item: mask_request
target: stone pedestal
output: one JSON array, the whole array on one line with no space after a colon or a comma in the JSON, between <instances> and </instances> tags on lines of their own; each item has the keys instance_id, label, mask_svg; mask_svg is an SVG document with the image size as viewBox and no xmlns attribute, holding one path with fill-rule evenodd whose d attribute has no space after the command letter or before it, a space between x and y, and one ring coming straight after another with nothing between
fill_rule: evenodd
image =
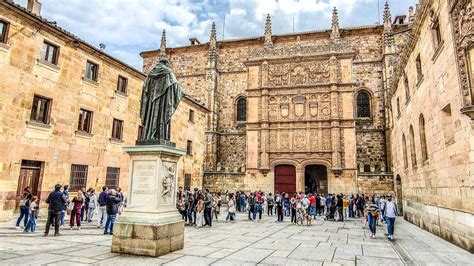
<instances>
[{"instance_id":1,"label":"stone pedestal","mask_svg":"<svg viewBox=\"0 0 474 266\"><path fill-rule=\"evenodd\" d=\"M123 148L130 156L130 175L127 208L114 225L114 233L112 241L112 252L156 257L184 248L184 222L176 208L177 178L177 161L186 152L175 148L164 145L143 145Z\"/></svg>"}]
</instances>

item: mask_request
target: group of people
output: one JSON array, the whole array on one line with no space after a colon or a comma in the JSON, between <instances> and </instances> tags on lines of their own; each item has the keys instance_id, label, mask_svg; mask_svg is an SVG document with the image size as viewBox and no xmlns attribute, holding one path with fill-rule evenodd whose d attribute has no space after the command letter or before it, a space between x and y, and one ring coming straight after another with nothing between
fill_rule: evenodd
<instances>
[{"instance_id":1,"label":"group of people","mask_svg":"<svg viewBox=\"0 0 474 266\"><path fill-rule=\"evenodd\" d=\"M226 203L228 207L226 221L235 221L235 212L248 212L248 220L255 221L260 220L265 213L269 216L277 215L276 222L283 222L285 217L290 217L291 224L303 225L306 220L306 225L311 225L311 221L321 215L325 220L342 221L348 218L365 218L364 228L367 223L371 233L370 237L375 238L377 221L387 223L388 238L393 240L394 223L397 212L397 208L391 196L369 196L361 195L327 194L329 195L302 192L296 193L266 193L262 191L256 191L248 193L240 191L233 193L226 192L224 195L220 193L210 193L208 189L200 190L196 188L192 191L180 187L177 196L177 208L186 222L186 225L200 227L207 226L211 227L213 218L217 220L220 213L222 204Z\"/></svg>"},{"instance_id":2,"label":"group of people","mask_svg":"<svg viewBox=\"0 0 474 266\"><path fill-rule=\"evenodd\" d=\"M126 199L120 188L114 189L109 189L105 186L102 187L102 191L96 196L95 189L90 188L85 192L78 190L76 195L70 200L69 193L69 185L62 186L57 183L53 192L50 193L45 201L48 205L48 215L44 235L48 236L50 228L53 225L55 229L54 237L60 235L59 228L65 224L66 215L70 215L69 225L71 230L75 227L80 230L82 222L86 221L89 223L93 222L94 215L97 214L97 228L104 228L104 234L113 234L113 228L117 215L120 214L122 209L126 203ZM25 187L20 204L20 215L16 223L17 229L24 218L24 233L30 233L35 232L37 225L36 223L39 213L38 197L32 195L30 187Z\"/></svg>"}]
</instances>

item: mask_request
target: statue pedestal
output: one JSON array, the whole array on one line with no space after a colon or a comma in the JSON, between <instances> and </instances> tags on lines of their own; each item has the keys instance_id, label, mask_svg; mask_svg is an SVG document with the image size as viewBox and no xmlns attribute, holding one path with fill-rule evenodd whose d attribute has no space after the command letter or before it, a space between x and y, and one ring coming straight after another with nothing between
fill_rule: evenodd
<instances>
[{"instance_id":1,"label":"statue pedestal","mask_svg":"<svg viewBox=\"0 0 474 266\"><path fill-rule=\"evenodd\" d=\"M144 145L142 146L127 147L123 150L130 155L130 175L127 207L125 211L118 219L114 226L114 233L112 241L112 252L156 257L184 248L184 222L176 208L177 182L177 162L181 156L185 154L185 151L163 145Z\"/></svg>"}]
</instances>

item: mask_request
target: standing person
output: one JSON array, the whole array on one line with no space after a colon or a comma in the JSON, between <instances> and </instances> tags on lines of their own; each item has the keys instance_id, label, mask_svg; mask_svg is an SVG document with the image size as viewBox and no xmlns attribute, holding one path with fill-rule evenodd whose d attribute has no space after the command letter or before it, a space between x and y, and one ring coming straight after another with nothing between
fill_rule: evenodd
<instances>
[{"instance_id":1,"label":"standing person","mask_svg":"<svg viewBox=\"0 0 474 266\"><path fill-rule=\"evenodd\" d=\"M346 196L344 196L343 199L343 204L344 214L344 218L347 219L349 215L349 205L350 201L348 197Z\"/></svg>"},{"instance_id":2,"label":"standing person","mask_svg":"<svg viewBox=\"0 0 474 266\"><path fill-rule=\"evenodd\" d=\"M19 229L21 221L24 217L24 224L23 228L26 228L30 214L30 204L32 197L32 195L30 191L31 189L28 185L23 191L22 197L20 201L20 215L16 223L16 229Z\"/></svg>"},{"instance_id":3,"label":"standing person","mask_svg":"<svg viewBox=\"0 0 474 266\"><path fill-rule=\"evenodd\" d=\"M294 214L295 220L297 225L303 225L303 221L305 212L305 207L304 209L303 203L299 196L295 196L297 197L292 198L292 202L294 198L294 200L295 202L291 204L294 205L294 209L292 205L292 220L293 218L293 208L294 210Z\"/></svg>"},{"instance_id":4,"label":"standing person","mask_svg":"<svg viewBox=\"0 0 474 266\"><path fill-rule=\"evenodd\" d=\"M344 220L343 208L344 204L343 200L342 195L337 195L337 199L336 203L339 219L337 220L341 221L345 221Z\"/></svg>"},{"instance_id":5,"label":"standing person","mask_svg":"<svg viewBox=\"0 0 474 266\"><path fill-rule=\"evenodd\" d=\"M61 226L63 226L65 222L66 210L69 204L69 185L64 185L63 189L63 193L66 198L67 203L64 207L61 214Z\"/></svg>"},{"instance_id":6,"label":"standing person","mask_svg":"<svg viewBox=\"0 0 474 266\"><path fill-rule=\"evenodd\" d=\"M248 219L251 220L255 220L254 215L254 202L255 200L254 195L252 192L248 195L250 196L247 198Z\"/></svg>"},{"instance_id":7,"label":"standing person","mask_svg":"<svg viewBox=\"0 0 474 266\"><path fill-rule=\"evenodd\" d=\"M30 212L28 222L26 226L25 227L24 232L28 233L30 232L34 233L36 230L36 220L38 215L38 211L39 209L37 203L37 197L35 196L33 196L31 200L30 207L29 206Z\"/></svg>"},{"instance_id":8,"label":"standing person","mask_svg":"<svg viewBox=\"0 0 474 266\"><path fill-rule=\"evenodd\" d=\"M309 209L309 215L313 216L314 219L316 219L317 209L316 211L316 206L317 202L316 201L316 197L311 193L308 198L310 206Z\"/></svg>"},{"instance_id":9,"label":"standing person","mask_svg":"<svg viewBox=\"0 0 474 266\"><path fill-rule=\"evenodd\" d=\"M266 200L267 200L267 215L270 216L270 215L273 216L273 209L274 203L274 199L272 195L272 193L269 193Z\"/></svg>"},{"instance_id":10,"label":"standing person","mask_svg":"<svg viewBox=\"0 0 474 266\"><path fill-rule=\"evenodd\" d=\"M126 198L123 192L122 191L121 187L117 187L117 195L120 200L121 200L119 206L119 210L118 215L121 215L125 206L126 200Z\"/></svg>"},{"instance_id":11,"label":"standing person","mask_svg":"<svg viewBox=\"0 0 474 266\"><path fill-rule=\"evenodd\" d=\"M323 193L320 198L320 215L324 215L325 206L326 202L326 199Z\"/></svg>"},{"instance_id":12,"label":"standing person","mask_svg":"<svg viewBox=\"0 0 474 266\"><path fill-rule=\"evenodd\" d=\"M236 201L234 197L233 193L230 193L228 197L228 214L226 218L226 223L230 218L230 221L234 221L235 219L236 205Z\"/></svg>"},{"instance_id":13,"label":"standing person","mask_svg":"<svg viewBox=\"0 0 474 266\"><path fill-rule=\"evenodd\" d=\"M275 201L276 205L277 221L280 222L284 221L283 220L283 199L282 195L279 194L279 192L276 192L276 197Z\"/></svg>"},{"instance_id":14,"label":"standing person","mask_svg":"<svg viewBox=\"0 0 474 266\"><path fill-rule=\"evenodd\" d=\"M195 220L193 220L193 213L195 213L194 209L195 209L194 201L197 196L197 193L192 194L190 191L187 200L187 211L188 221L187 225L191 226L192 225L195 223Z\"/></svg>"},{"instance_id":15,"label":"standing person","mask_svg":"<svg viewBox=\"0 0 474 266\"><path fill-rule=\"evenodd\" d=\"M91 223L92 221L93 216L98 205L97 198L95 193L95 189L91 188L88 194L89 194L88 214L88 223Z\"/></svg>"},{"instance_id":16,"label":"standing person","mask_svg":"<svg viewBox=\"0 0 474 266\"><path fill-rule=\"evenodd\" d=\"M205 207L203 197L204 196L200 194L199 193L197 197L196 212L196 220L195 226L198 228L204 226L204 211Z\"/></svg>"},{"instance_id":17,"label":"standing person","mask_svg":"<svg viewBox=\"0 0 474 266\"><path fill-rule=\"evenodd\" d=\"M108 234L113 235L113 227L118 213L121 200L118 196L117 190L111 189L109 194L107 195L106 202L106 208L107 218L106 223L104 229L104 234Z\"/></svg>"},{"instance_id":18,"label":"standing person","mask_svg":"<svg viewBox=\"0 0 474 266\"><path fill-rule=\"evenodd\" d=\"M290 203L290 195L287 193L283 192L282 194L284 195L284 202L285 216L290 216L290 210L291 212Z\"/></svg>"},{"instance_id":19,"label":"standing person","mask_svg":"<svg viewBox=\"0 0 474 266\"><path fill-rule=\"evenodd\" d=\"M349 198L349 217L351 218L355 218L354 209L355 204L354 203L354 195L351 195Z\"/></svg>"},{"instance_id":20,"label":"standing person","mask_svg":"<svg viewBox=\"0 0 474 266\"><path fill-rule=\"evenodd\" d=\"M385 196L382 196L379 202L380 216L381 220L379 221L384 222L385 222L385 215L386 203L387 201Z\"/></svg>"},{"instance_id":21,"label":"standing person","mask_svg":"<svg viewBox=\"0 0 474 266\"><path fill-rule=\"evenodd\" d=\"M214 201L213 211L214 213L215 219L218 220L218 215L220 214L220 210L222 203L222 199L220 191L215 198Z\"/></svg>"},{"instance_id":22,"label":"standing person","mask_svg":"<svg viewBox=\"0 0 474 266\"><path fill-rule=\"evenodd\" d=\"M366 206L367 215L367 219L370 231L371 231L371 237L374 238L375 238L376 230L376 222L378 215L378 209L377 205L374 200L373 197L369 196Z\"/></svg>"},{"instance_id":23,"label":"standing person","mask_svg":"<svg viewBox=\"0 0 474 266\"><path fill-rule=\"evenodd\" d=\"M291 217L291 223L296 224L297 224L296 215L296 203L297 195L295 192L293 196L290 200Z\"/></svg>"},{"instance_id":24,"label":"standing person","mask_svg":"<svg viewBox=\"0 0 474 266\"><path fill-rule=\"evenodd\" d=\"M392 197L389 195L385 204L385 217L387 225L388 237L388 239L393 240L394 228L395 218L398 213L397 208L395 202L392 201Z\"/></svg>"},{"instance_id":25,"label":"standing person","mask_svg":"<svg viewBox=\"0 0 474 266\"><path fill-rule=\"evenodd\" d=\"M240 192L241 191L237 190L235 195L236 205L236 210L240 212Z\"/></svg>"},{"instance_id":26,"label":"standing person","mask_svg":"<svg viewBox=\"0 0 474 266\"><path fill-rule=\"evenodd\" d=\"M357 211L359 219L360 217L364 217L364 210L363 212L365 205L366 207L366 200L364 194L360 195L362 196L358 196L358 198L356 202Z\"/></svg>"},{"instance_id":27,"label":"standing person","mask_svg":"<svg viewBox=\"0 0 474 266\"><path fill-rule=\"evenodd\" d=\"M178 210L180 213L182 217L182 221L183 219L186 223L187 216L186 209L186 204L185 200L183 196L181 196L178 198L178 202L177 204Z\"/></svg>"},{"instance_id":28,"label":"standing person","mask_svg":"<svg viewBox=\"0 0 474 266\"><path fill-rule=\"evenodd\" d=\"M204 211L204 215L205 225L203 226L207 225L210 227L212 227L212 214L213 200L211 195L210 194L208 189L205 189L204 192L204 207L205 207Z\"/></svg>"},{"instance_id":29,"label":"standing person","mask_svg":"<svg viewBox=\"0 0 474 266\"><path fill-rule=\"evenodd\" d=\"M48 236L50 227L53 222L54 222L55 231L54 236L59 236L60 216L61 218L62 211L67 205L67 201L66 197L62 191L61 193L61 185L57 184L54 191L49 194L46 200L46 203L49 204L48 209L48 218L46 223L44 236Z\"/></svg>"},{"instance_id":30,"label":"standing person","mask_svg":"<svg viewBox=\"0 0 474 266\"><path fill-rule=\"evenodd\" d=\"M81 222L88 220L88 212L89 208L88 208L90 201L90 190L93 188L89 188L84 195L84 203L81 210Z\"/></svg>"},{"instance_id":31,"label":"standing person","mask_svg":"<svg viewBox=\"0 0 474 266\"><path fill-rule=\"evenodd\" d=\"M257 192L259 193L256 193L256 202L255 200L256 205L255 216L257 212L259 215L259 219L260 221L262 217L263 205L263 198L261 192ZM256 219L255 217L254 219Z\"/></svg>"},{"instance_id":32,"label":"standing person","mask_svg":"<svg viewBox=\"0 0 474 266\"><path fill-rule=\"evenodd\" d=\"M107 214L106 201L108 196L107 187L105 186L102 187L102 192L99 194L98 201L99 206L98 211L97 224L97 228L102 228L107 219Z\"/></svg>"},{"instance_id":33,"label":"standing person","mask_svg":"<svg viewBox=\"0 0 474 266\"><path fill-rule=\"evenodd\" d=\"M77 222L77 229L80 230L81 222L81 215L82 207L84 203L84 196L82 191L80 190L79 189L77 196L73 198L72 203L73 203L73 207L71 211L70 224L70 229L72 230L74 226L74 220L78 221Z\"/></svg>"}]
</instances>

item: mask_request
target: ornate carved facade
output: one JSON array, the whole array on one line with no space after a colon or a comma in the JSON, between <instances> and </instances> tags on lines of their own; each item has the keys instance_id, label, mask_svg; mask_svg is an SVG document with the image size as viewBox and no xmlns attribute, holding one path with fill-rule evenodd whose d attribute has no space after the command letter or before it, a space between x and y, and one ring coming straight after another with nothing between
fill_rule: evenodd
<instances>
[{"instance_id":1,"label":"ornate carved facade","mask_svg":"<svg viewBox=\"0 0 474 266\"><path fill-rule=\"evenodd\" d=\"M185 90L211 109L208 125L204 187L220 191L237 189L275 191L280 190L275 165L285 165L293 169L294 175L289 177L290 191L315 190L321 192L343 192L347 193L368 192L382 193L394 191L392 183L383 181L393 179L388 166L385 133L385 72L388 66L392 69L397 62L396 48L391 48L405 41L403 33L409 24L394 25L389 21L383 25L345 29L339 29L338 11L334 8L331 30L272 36L270 15L266 19L264 36L260 38L240 40L217 41L214 24L209 43L175 48L167 48L165 53ZM356 96L362 91L368 95L367 105L369 116L357 117ZM142 52L145 72L159 59L160 51ZM247 99L246 122L237 121L237 100L243 97ZM391 19L387 6L386 21ZM374 182L383 185L374 187Z\"/></svg>"}]
</instances>

